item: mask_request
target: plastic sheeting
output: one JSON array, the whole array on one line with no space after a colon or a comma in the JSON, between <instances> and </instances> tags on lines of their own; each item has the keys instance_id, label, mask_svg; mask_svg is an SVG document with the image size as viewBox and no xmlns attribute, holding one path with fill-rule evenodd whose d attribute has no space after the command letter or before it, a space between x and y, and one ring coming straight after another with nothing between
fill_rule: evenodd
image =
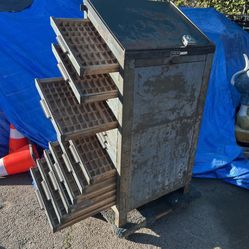
<instances>
[{"instance_id":1,"label":"plastic sheeting","mask_svg":"<svg viewBox=\"0 0 249 249\"><path fill-rule=\"evenodd\" d=\"M23 134L43 147L47 147L47 142L56 140L56 136L50 121L45 118L39 104L39 96L36 90L33 79L59 76L54 57L51 51L51 43L56 39L49 23L49 16L62 17L83 17L79 10L80 0L56 0L52 1L46 0L35 0L30 8L18 13L0 13L0 82L1 86L0 95L0 106L10 121ZM236 108L239 102L239 96L235 89L230 85L230 79L233 73L243 68L243 53L249 54L249 36L238 26L228 20L222 15L212 9L191 9L183 8L184 13L217 45L209 87L200 136L194 171L196 177L211 177L220 178L243 187L249 188L249 163L241 157L242 149L236 145L234 134L234 117Z\"/></svg>"}]
</instances>

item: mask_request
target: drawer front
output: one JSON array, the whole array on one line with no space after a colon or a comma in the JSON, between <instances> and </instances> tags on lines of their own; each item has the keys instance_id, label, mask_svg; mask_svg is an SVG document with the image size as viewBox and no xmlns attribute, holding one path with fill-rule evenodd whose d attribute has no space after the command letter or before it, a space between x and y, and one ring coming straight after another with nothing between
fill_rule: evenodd
<instances>
[{"instance_id":1,"label":"drawer front","mask_svg":"<svg viewBox=\"0 0 249 249\"><path fill-rule=\"evenodd\" d=\"M119 65L116 59L104 41L95 28L89 20L75 19L69 19L55 18L51 17L51 25L55 32L57 36L57 40L60 46L64 53L67 53L68 57L71 61L77 73L81 76L85 74L99 74L106 73L115 72L119 71Z\"/></svg>"},{"instance_id":2,"label":"drawer front","mask_svg":"<svg viewBox=\"0 0 249 249\"><path fill-rule=\"evenodd\" d=\"M44 192L47 194L45 195L51 197L46 199L51 199L52 204L55 209L57 216L58 220L61 220L60 219L63 215L64 214L69 212L70 201L67 197L67 196L63 190L63 188L56 178L54 172L50 170L47 163L45 159L43 159L37 161L37 166L42 177L43 182Z\"/></svg>"},{"instance_id":3,"label":"drawer front","mask_svg":"<svg viewBox=\"0 0 249 249\"><path fill-rule=\"evenodd\" d=\"M94 215L111 207L116 204L116 171L115 171L107 177L106 174L101 180L99 174L99 182L88 184L83 174L77 173L77 179L85 184L82 192L74 193L75 197L74 202L71 202L71 198L69 197L68 189L71 190L75 188L76 183L69 179L73 179L71 167L66 167L64 160L60 154L62 155L69 151L68 147L70 143L63 144L63 150L58 142L54 143L50 143L50 149L54 152L44 151L46 160L44 158L37 161L38 167L31 170L31 174L35 182L37 198L41 208L45 209L50 225L54 232L62 229L75 223ZM94 159L90 157L93 152L92 148L90 146L89 153L84 154L88 157L87 161L90 162ZM73 156L68 156L71 166L77 162L71 160ZM103 163L103 158L98 156L99 154L93 156ZM55 167L48 165L47 161L53 165L58 164L59 172ZM63 190L61 180L69 186L67 190L66 186ZM65 197L67 202L66 209L63 199ZM101 170L106 169L106 165L99 168ZM91 144L85 144L85 146L96 145L91 142ZM99 153L101 152L96 150L95 153ZM63 176L58 176L59 174L63 174ZM115 167L112 165L111 170Z\"/></svg>"},{"instance_id":4,"label":"drawer front","mask_svg":"<svg viewBox=\"0 0 249 249\"><path fill-rule=\"evenodd\" d=\"M64 80L68 82L76 98L79 103L88 103L106 100L112 98L116 98L118 95L118 90L114 82L109 74L85 75L79 76L76 71L68 57L62 50L58 45L52 44L52 50L58 62L58 67L64 79Z\"/></svg>"},{"instance_id":5,"label":"drawer front","mask_svg":"<svg viewBox=\"0 0 249 249\"><path fill-rule=\"evenodd\" d=\"M79 163L85 176L87 181L89 184L98 182L111 177L115 175L116 171L114 166L109 156L105 150L101 146L96 136L83 137L80 137L69 140L70 145L69 147L76 162Z\"/></svg>"},{"instance_id":6,"label":"drawer front","mask_svg":"<svg viewBox=\"0 0 249 249\"><path fill-rule=\"evenodd\" d=\"M63 79L59 78L54 78L52 79L36 80L36 86L40 95L42 99L42 107L46 116L51 118L52 123L58 135L58 140L68 140L73 137L76 137L80 135L87 135L116 128L118 124L117 120L105 101L85 104L79 104L72 91L70 87Z\"/></svg>"},{"instance_id":7,"label":"drawer front","mask_svg":"<svg viewBox=\"0 0 249 249\"><path fill-rule=\"evenodd\" d=\"M54 160L49 150L44 150L43 154L46 161L47 162L43 164L43 169L46 170L46 174L51 180L54 187L54 190L58 190L61 198L63 202L67 212L69 212L69 209L72 204L72 196L70 199L70 195L69 197L68 192L63 182L62 176L58 175L58 174L54 166L55 161Z\"/></svg>"},{"instance_id":8,"label":"drawer front","mask_svg":"<svg viewBox=\"0 0 249 249\"><path fill-rule=\"evenodd\" d=\"M55 232L56 227L58 227L60 223L58 219L54 208L53 207L52 202L47 200L46 195L43 189L41 184L42 180L42 177L38 169L39 168L35 168L30 170L35 186L35 192L39 203L42 209L44 209L49 222L50 227L52 228L53 232Z\"/></svg>"}]
</instances>

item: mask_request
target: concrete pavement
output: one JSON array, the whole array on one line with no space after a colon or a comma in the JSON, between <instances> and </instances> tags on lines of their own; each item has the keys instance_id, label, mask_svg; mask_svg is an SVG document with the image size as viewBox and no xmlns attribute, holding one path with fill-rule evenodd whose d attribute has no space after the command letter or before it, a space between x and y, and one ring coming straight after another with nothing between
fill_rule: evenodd
<instances>
[{"instance_id":1,"label":"concrete pavement","mask_svg":"<svg viewBox=\"0 0 249 249\"><path fill-rule=\"evenodd\" d=\"M34 191L32 188L30 175L25 174L21 175L0 179L0 249L39 248L39 249L62 248L112 249L127 248L133 249L140 248L190 249L211 249L215 248L228 249L249 249L249 191L238 188L219 181L211 180L193 180L192 184L192 188L200 193L199 197L191 202L187 208L178 210L167 217L162 219L149 228L141 229L127 240L115 238L110 225L96 218L90 218L60 232L53 234L50 230L44 211L40 211Z\"/></svg>"}]
</instances>

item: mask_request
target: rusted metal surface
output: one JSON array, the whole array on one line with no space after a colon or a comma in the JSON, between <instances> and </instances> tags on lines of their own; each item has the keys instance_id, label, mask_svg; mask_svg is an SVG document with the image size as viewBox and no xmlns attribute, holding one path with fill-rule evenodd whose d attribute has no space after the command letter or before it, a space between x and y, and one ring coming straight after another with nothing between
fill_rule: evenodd
<instances>
[{"instance_id":1,"label":"rusted metal surface","mask_svg":"<svg viewBox=\"0 0 249 249\"><path fill-rule=\"evenodd\" d=\"M195 132L196 113L199 96L202 85L202 81L205 65L205 61L197 62L190 62L195 58L190 58L188 63L173 64L162 66L141 68L135 69L134 99L133 110L132 139L131 165L130 172L132 179L130 184L129 207L130 209L138 207L150 200L154 199L163 192L170 192L175 190L180 187L185 185L185 179L187 175L189 158L191 153L192 143L192 138Z\"/></svg>"},{"instance_id":2,"label":"rusted metal surface","mask_svg":"<svg viewBox=\"0 0 249 249\"><path fill-rule=\"evenodd\" d=\"M109 74L85 75L80 77L75 70L70 61L68 57L62 50L58 45L53 44L52 49L56 58L58 62L58 66L63 76L64 80L69 82L73 92L79 103L87 103L106 100L112 98L116 98L118 95L118 91L116 86Z\"/></svg>"},{"instance_id":3,"label":"rusted metal surface","mask_svg":"<svg viewBox=\"0 0 249 249\"><path fill-rule=\"evenodd\" d=\"M42 99L42 106L45 113L48 118L51 118L53 125L57 132L59 138L69 139L74 136L83 135L93 134L97 132L105 131L111 129L116 128L118 124L112 112L106 103L107 102L97 102L86 104L79 104L72 91L70 87L63 79L59 78L52 78L50 79L36 80L36 85L39 93Z\"/></svg>"},{"instance_id":4,"label":"rusted metal surface","mask_svg":"<svg viewBox=\"0 0 249 249\"><path fill-rule=\"evenodd\" d=\"M51 24L57 36L57 40L63 51L68 54L68 56L76 70L79 75L88 74L95 74L115 72L119 70L119 65L116 59L108 47L105 42L98 33L95 28L89 20L77 19L69 19L55 18L51 17Z\"/></svg>"}]
</instances>

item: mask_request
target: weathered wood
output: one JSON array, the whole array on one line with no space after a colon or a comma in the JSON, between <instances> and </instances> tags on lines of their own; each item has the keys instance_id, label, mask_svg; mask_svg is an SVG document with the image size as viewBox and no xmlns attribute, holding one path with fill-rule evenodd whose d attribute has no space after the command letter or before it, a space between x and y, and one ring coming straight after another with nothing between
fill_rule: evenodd
<instances>
[{"instance_id":1,"label":"weathered wood","mask_svg":"<svg viewBox=\"0 0 249 249\"><path fill-rule=\"evenodd\" d=\"M80 137L70 140L69 141L70 145L69 147L71 151L75 161L80 165L86 179L89 184L98 182L116 175L116 170L107 152L101 146L96 136L89 136L87 137Z\"/></svg>"},{"instance_id":2,"label":"weathered wood","mask_svg":"<svg viewBox=\"0 0 249 249\"><path fill-rule=\"evenodd\" d=\"M50 118L53 125L57 133L58 140L68 140L73 137L77 137L80 135L91 135L103 131L116 128L118 124L117 120L105 101L83 104L79 104L72 91L70 87L63 79L59 78L52 78L50 79L36 79L36 86L39 93L42 99L43 106L44 110L47 114L46 116Z\"/></svg>"},{"instance_id":3,"label":"weathered wood","mask_svg":"<svg viewBox=\"0 0 249 249\"><path fill-rule=\"evenodd\" d=\"M40 206L45 209L47 215L50 223L50 225L53 231L57 231L65 227L76 222L89 217L97 213L113 206L116 202L116 182L114 177L111 182L105 182L105 186L99 188L100 184L91 189L89 193L83 194L79 196L81 196L75 204L68 206L69 210L68 212L63 205L63 202L60 194L59 193L59 183L53 184L49 177L50 173L51 173L45 159L40 159L42 160L38 160L38 168L31 170L31 174L35 182L36 192Z\"/></svg>"},{"instance_id":4,"label":"weathered wood","mask_svg":"<svg viewBox=\"0 0 249 249\"><path fill-rule=\"evenodd\" d=\"M105 74L89 75L79 76L75 70L68 57L61 49L58 45L52 44L52 50L58 62L58 67L65 81L69 81L68 82L73 92L79 103L89 103L93 102L102 101L109 99L118 97L118 91L112 79L109 74Z\"/></svg>"},{"instance_id":5,"label":"weathered wood","mask_svg":"<svg viewBox=\"0 0 249 249\"><path fill-rule=\"evenodd\" d=\"M108 48L105 42L98 33L95 28L92 24L88 19L78 19L56 18L50 17L51 25L55 32L57 36L57 40L63 52L68 54L68 56L76 70L79 76L86 74L101 74L106 73L115 72L119 71L119 65L116 59Z\"/></svg>"}]
</instances>

